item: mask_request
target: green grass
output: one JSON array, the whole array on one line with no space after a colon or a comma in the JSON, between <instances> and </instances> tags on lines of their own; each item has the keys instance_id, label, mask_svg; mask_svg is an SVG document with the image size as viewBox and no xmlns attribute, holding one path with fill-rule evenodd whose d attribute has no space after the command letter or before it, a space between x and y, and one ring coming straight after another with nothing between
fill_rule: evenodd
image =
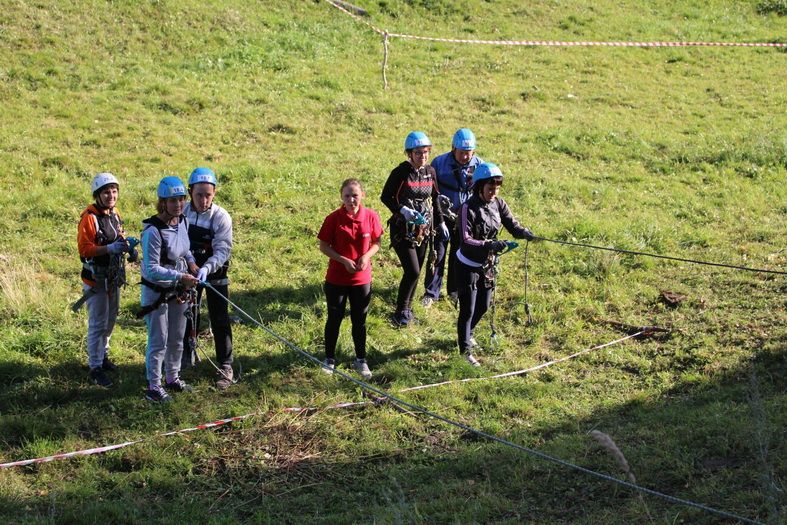
<instances>
[{"instance_id":1,"label":"green grass","mask_svg":"<svg viewBox=\"0 0 787 525\"><path fill-rule=\"evenodd\" d=\"M109 169L123 181L119 206L131 233L153 212L156 183L164 175L186 176L196 165L210 165L220 176L218 202L230 210L236 226L231 291L238 304L278 333L319 357L325 311L321 286L327 262L314 239L323 218L339 204L339 183L351 175L365 180L369 205L388 218L377 198L389 171L402 160L401 143L409 130L425 129L442 153L456 128L468 125L477 133L481 157L500 164L507 178L502 194L520 220L541 236L755 267L787 269L787 133L784 52L776 49L712 48L636 49L463 46L392 39L386 92L381 87L381 38L320 0L267 3L171 1L10 2L0 10L0 181L4 186L0 244L0 462L143 438L148 442L104 455L0 471L0 520L10 523L158 522L261 523L650 523L720 523L720 518L626 490L481 440L452 427L385 407L296 415L280 412L284 406L321 406L362 397L355 385L325 375L260 329L235 326L235 346L244 380L225 394L219 394L205 365L190 377L198 391L164 408L143 401L145 329L131 314L140 290L128 286L111 348L122 369L111 392L88 385L84 368L85 314L68 310L79 294L75 228L94 173ZM529 248L533 326L525 325L523 250L504 256L496 319L503 346L482 352L484 371L471 370L454 352L455 311L439 302L416 327L397 332L387 324L401 274L395 256L387 247L375 257L375 294L369 317L369 358L379 387L388 389L530 367L621 336L597 318L674 327L671 338L627 342L518 379L456 385L407 394L406 399L466 424L597 471L624 476L588 433L595 428L613 437L641 485L775 525L786 521L785 277L732 271L540 243ZM390 31L464 39L784 41L784 2L616 2L387 0L355 2L372 13L371 23ZM224 428L164 438L154 434L253 411L259 416ZM348 367L352 339L345 325L340 340L341 367ZM665 289L688 296L676 309L658 300ZM489 341L486 321L478 340Z\"/></svg>"}]
</instances>

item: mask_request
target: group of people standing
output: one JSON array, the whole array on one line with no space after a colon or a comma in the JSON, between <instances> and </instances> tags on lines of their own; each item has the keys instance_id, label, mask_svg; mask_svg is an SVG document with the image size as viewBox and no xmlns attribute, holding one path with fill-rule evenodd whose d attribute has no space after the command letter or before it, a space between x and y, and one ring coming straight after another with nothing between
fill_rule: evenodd
<instances>
[{"instance_id":1,"label":"group of people standing","mask_svg":"<svg viewBox=\"0 0 787 525\"><path fill-rule=\"evenodd\" d=\"M535 240L533 232L519 224L499 194L504 174L495 164L485 162L475 155L476 139L471 129L461 128L454 134L451 151L437 157L429 164L432 143L424 132L415 131L408 134L404 143L405 160L392 170L382 190L381 201L392 212L388 222L391 246L399 258L403 273L398 290L395 310L390 319L394 326L405 327L416 321L412 308L419 277L425 267L425 292L420 302L427 309L440 298L442 282L446 276L448 298L460 308L457 323L457 341L460 353L474 366L481 366L474 354L479 349L472 332L490 306L495 285L497 256L513 245L496 238L503 227L516 239ZM383 231L376 213L361 206L365 193L359 180L349 178L341 186L342 206L326 218L319 234L321 251L331 259L325 285L328 313L325 330L326 359L323 368L330 373L335 367L336 341L348 298L350 303L353 340L356 354L353 366L366 379L372 375L366 360L366 316L371 296L371 271L369 260L379 250Z\"/></svg>"},{"instance_id":2,"label":"group of people standing","mask_svg":"<svg viewBox=\"0 0 787 525\"><path fill-rule=\"evenodd\" d=\"M83 211L78 230L78 247L82 262L83 298L74 305L88 304L87 352L90 381L105 388L113 385L108 373L118 369L107 354L118 311L120 289L125 283L125 261L138 261L136 243L141 244L141 316L145 319L147 330L145 399L155 402L171 401L170 393L193 390L180 376L181 368L195 363L194 338L202 293L205 289L214 340L218 375L216 386L224 390L234 383L232 333L228 311L228 269L232 246L232 220L226 210L214 203L218 181L212 169L201 167L191 171L187 186L177 177L164 177L158 184L156 214L143 221L141 241L126 235L117 207L120 185L112 173L99 173L92 181L93 202ZM404 145L406 160L393 169L383 187L381 201L392 213L388 221L390 241L403 270L391 323L402 328L416 321L412 306L420 274L425 272L425 292L420 302L427 309L440 298L443 279L447 282L447 296L458 307L457 340L460 353L474 366L481 366L474 354L479 349L472 332L490 305L495 284L497 256L512 245L496 238L503 227L515 238L533 240L535 235L519 224L499 194L504 178L500 168L475 156L476 140L472 131L462 127L453 137L451 150L429 162L432 144L426 133L415 131L407 135ZM330 373L336 368L336 347L341 324L349 301L355 357L353 367L365 380L373 377L366 359L366 318L372 295L372 257L380 250L383 227L378 214L362 205L366 195L362 182L351 177L340 186L341 206L326 217L318 234L319 250L330 259L324 285L327 309L324 337L326 355L323 370Z\"/></svg>"},{"instance_id":3,"label":"group of people standing","mask_svg":"<svg viewBox=\"0 0 787 525\"><path fill-rule=\"evenodd\" d=\"M194 346L187 343L196 331L198 308L203 288L196 289L199 283L208 283L207 300L216 353L218 377L215 385L220 389L227 389L233 382L232 332L227 303L219 294L228 297L227 273L232 247L232 220L227 211L213 202L217 185L216 175L209 168L197 168L189 176L188 189L178 177L165 177L158 184L156 214L143 221L141 241L126 235L117 207L120 184L112 173L102 173L93 178L92 187L94 202L83 211L78 230L78 248L82 262L83 297L88 309L88 328L87 345L89 377L93 383L107 388L113 385L107 373L117 371L117 366L109 357L109 343L117 317L120 289L125 283L125 261L137 261L136 243L142 244L140 316L144 317L147 329L146 364L147 387L144 398L154 402L171 402L170 392L187 392L193 389L180 376L181 366L195 363Z\"/></svg>"}]
</instances>

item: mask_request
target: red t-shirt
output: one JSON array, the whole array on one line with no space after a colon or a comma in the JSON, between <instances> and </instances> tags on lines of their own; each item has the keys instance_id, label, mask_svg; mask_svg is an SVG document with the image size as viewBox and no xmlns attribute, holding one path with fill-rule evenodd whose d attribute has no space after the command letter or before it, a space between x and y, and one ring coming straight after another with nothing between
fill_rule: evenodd
<instances>
[{"instance_id":1,"label":"red t-shirt","mask_svg":"<svg viewBox=\"0 0 787 525\"><path fill-rule=\"evenodd\" d=\"M351 216L343 206L326 217L318 234L318 239L327 243L338 253L343 256L355 261L369 250L373 241L382 237L383 231L379 217L375 211L360 206L359 211L355 217ZM326 276L326 282L341 286L352 286L370 283L372 278L371 263L363 272L349 273L341 263L330 259Z\"/></svg>"}]
</instances>

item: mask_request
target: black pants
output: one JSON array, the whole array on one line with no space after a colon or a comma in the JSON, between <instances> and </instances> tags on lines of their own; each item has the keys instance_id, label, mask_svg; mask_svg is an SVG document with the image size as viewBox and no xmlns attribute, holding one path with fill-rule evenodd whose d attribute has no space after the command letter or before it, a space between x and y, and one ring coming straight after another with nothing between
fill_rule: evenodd
<instances>
[{"instance_id":1,"label":"black pants","mask_svg":"<svg viewBox=\"0 0 787 525\"><path fill-rule=\"evenodd\" d=\"M233 361L232 332L228 311L228 303L210 288L200 288L197 293L197 302L199 303L203 290L206 290L207 306L214 339L217 366L231 365ZM184 341L183 366L193 366L195 357L188 354L188 341L191 330L191 318L187 322ZM220 293L229 299L228 285L211 285ZM199 322L197 322L197 331L199 331Z\"/></svg>"},{"instance_id":2,"label":"black pants","mask_svg":"<svg viewBox=\"0 0 787 525\"><path fill-rule=\"evenodd\" d=\"M456 297L457 293L456 274L456 267L458 263L456 256L459 244L458 236L453 228L453 224L445 221L451 233L449 240L442 240L437 236L434 241L435 253L435 260L434 269L428 266L425 271L425 278L424 282L425 290L424 296L437 300L440 297L443 280L445 273L445 268L446 260L448 265L447 280L447 293L449 297Z\"/></svg>"},{"instance_id":3,"label":"black pants","mask_svg":"<svg viewBox=\"0 0 787 525\"><path fill-rule=\"evenodd\" d=\"M395 245L394 249L400 261L404 273L401 280L398 291L396 308L397 312L402 312L410 310L413 296L417 287L419 277L425 258L428 246L427 239L419 246L415 246L408 242L404 241Z\"/></svg>"},{"instance_id":4,"label":"black pants","mask_svg":"<svg viewBox=\"0 0 787 525\"><path fill-rule=\"evenodd\" d=\"M494 288L494 282L491 287L487 287L483 269L470 267L458 261L457 266L457 276L459 307L459 314L457 322L457 338L460 354L471 348L470 339L477 324L489 308Z\"/></svg>"},{"instance_id":5,"label":"black pants","mask_svg":"<svg viewBox=\"0 0 787 525\"><path fill-rule=\"evenodd\" d=\"M327 317L324 332L326 358L334 359L339 330L345 313L348 297L350 304L350 313L352 328L352 335L356 358L363 359L366 355L366 319L371 297L371 283L362 285L348 286L335 285L325 281L324 286L327 305Z\"/></svg>"}]
</instances>

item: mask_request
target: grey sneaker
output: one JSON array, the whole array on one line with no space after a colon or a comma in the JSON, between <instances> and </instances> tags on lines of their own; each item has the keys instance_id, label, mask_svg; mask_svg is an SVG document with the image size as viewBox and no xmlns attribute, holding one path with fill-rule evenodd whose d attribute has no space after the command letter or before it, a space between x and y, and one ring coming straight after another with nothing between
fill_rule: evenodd
<instances>
[{"instance_id":1,"label":"grey sneaker","mask_svg":"<svg viewBox=\"0 0 787 525\"><path fill-rule=\"evenodd\" d=\"M165 382L164 387L165 389L170 390L174 392L192 392L193 388L180 378L178 378L171 382Z\"/></svg>"},{"instance_id":2,"label":"grey sneaker","mask_svg":"<svg viewBox=\"0 0 787 525\"><path fill-rule=\"evenodd\" d=\"M233 379L234 375L233 369L231 365L222 365L221 369L217 372L218 378L216 382L216 387L220 390L225 390L230 387L233 383Z\"/></svg>"},{"instance_id":3,"label":"grey sneaker","mask_svg":"<svg viewBox=\"0 0 787 525\"><path fill-rule=\"evenodd\" d=\"M357 358L353 360L353 366L357 372L361 375L362 378L367 380L372 378L372 374L365 359Z\"/></svg>"},{"instance_id":4,"label":"grey sneaker","mask_svg":"<svg viewBox=\"0 0 787 525\"><path fill-rule=\"evenodd\" d=\"M334 371L336 366L335 364L335 360L330 358L326 358L324 362L325 366L321 367L321 369L325 374L332 375Z\"/></svg>"},{"instance_id":5,"label":"grey sneaker","mask_svg":"<svg viewBox=\"0 0 787 525\"><path fill-rule=\"evenodd\" d=\"M480 363L470 351L468 351L464 353L465 360L466 359L472 366L476 367L480 367L481 365Z\"/></svg>"},{"instance_id":6,"label":"grey sneaker","mask_svg":"<svg viewBox=\"0 0 787 525\"><path fill-rule=\"evenodd\" d=\"M112 381L107 377L103 368L99 366L90 370L89 374L89 378L92 383L105 388L109 388L113 385Z\"/></svg>"},{"instance_id":7,"label":"grey sneaker","mask_svg":"<svg viewBox=\"0 0 787 525\"><path fill-rule=\"evenodd\" d=\"M146 400L157 403L168 403L172 401L172 397L160 386L152 389L146 390L144 397Z\"/></svg>"}]
</instances>

